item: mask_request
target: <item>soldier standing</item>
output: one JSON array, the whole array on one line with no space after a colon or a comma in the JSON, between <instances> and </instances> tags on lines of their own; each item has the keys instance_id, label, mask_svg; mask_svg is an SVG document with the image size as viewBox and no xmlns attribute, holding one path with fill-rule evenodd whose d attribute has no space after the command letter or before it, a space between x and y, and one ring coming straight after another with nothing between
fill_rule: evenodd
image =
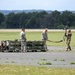
<instances>
[{"instance_id":1,"label":"soldier standing","mask_svg":"<svg viewBox=\"0 0 75 75\"><path fill-rule=\"evenodd\" d=\"M43 31L42 36L42 41L43 41L46 48L47 49L46 41L48 40L48 34L47 36L48 29L47 28Z\"/></svg>"},{"instance_id":2,"label":"soldier standing","mask_svg":"<svg viewBox=\"0 0 75 75\"><path fill-rule=\"evenodd\" d=\"M26 39L25 30L24 27L20 33L20 37L21 45L21 51L25 52L26 50Z\"/></svg>"},{"instance_id":3,"label":"soldier standing","mask_svg":"<svg viewBox=\"0 0 75 75\"><path fill-rule=\"evenodd\" d=\"M71 45L70 47L71 38L72 34L70 28L67 32L67 30L65 30L66 42L67 46L67 50L66 51L70 50L71 52Z\"/></svg>"}]
</instances>

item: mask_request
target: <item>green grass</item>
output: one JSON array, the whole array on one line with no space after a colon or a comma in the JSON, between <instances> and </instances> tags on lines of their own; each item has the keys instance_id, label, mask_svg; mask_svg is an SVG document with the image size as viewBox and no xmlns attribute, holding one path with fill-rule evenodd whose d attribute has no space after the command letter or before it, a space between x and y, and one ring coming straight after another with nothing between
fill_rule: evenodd
<instances>
[{"instance_id":1,"label":"green grass","mask_svg":"<svg viewBox=\"0 0 75 75\"><path fill-rule=\"evenodd\" d=\"M0 32L0 40L11 40L20 39L20 32ZM31 41L35 40L38 41L42 39L42 32L26 32L26 36L28 41L31 40ZM64 32L48 32L48 39L54 41L59 41L63 39ZM56 46L66 46L66 42L65 41L60 43L56 43L48 42L47 40L47 45ZM75 46L75 32L72 32L72 35L71 46Z\"/></svg>"},{"instance_id":2,"label":"green grass","mask_svg":"<svg viewBox=\"0 0 75 75\"><path fill-rule=\"evenodd\" d=\"M60 61L65 61L65 59L61 59Z\"/></svg>"},{"instance_id":3,"label":"green grass","mask_svg":"<svg viewBox=\"0 0 75 75\"><path fill-rule=\"evenodd\" d=\"M40 67L27 66L23 66L9 65L0 65L0 75L75 75L75 69L71 68L72 69L66 68L54 68Z\"/></svg>"},{"instance_id":4,"label":"green grass","mask_svg":"<svg viewBox=\"0 0 75 75\"><path fill-rule=\"evenodd\" d=\"M54 59L54 61L57 61L57 59Z\"/></svg>"},{"instance_id":5,"label":"green grass","mask_svg":"<svg viewBox=\"0 0 75 75\"><path fill-rule=\"evenodd\" d=\"M46 61L48 59L42 58L40 60Z\"/></svg>"},{"instance_id":6,"label":"green grass","mask_svg":"<svg viewBox=\"0 0 75 75\"><path fill-rule=\"evenodd\" d=\"M75 65L75 62L70 62L71 65Z\"/></svg>"},{"instance_id":7,"label":"green grass","mask_svg":"<svg viewBox=\"0 0 75 75\"><path fill-rule=\"evenodd\" d=\"M10 63L18 63L14 61L13 61Z\"/></svg>"},{"instance_id":8,"label":"green grass","mask_svg":"<svg viewBox=\"0 0 75 75\"><path fill-rule=\"evenodd\" d=\"M52 65L52 63L48 62L39 62L36 64L43 65Z\"/></svg>"}]
</instances>

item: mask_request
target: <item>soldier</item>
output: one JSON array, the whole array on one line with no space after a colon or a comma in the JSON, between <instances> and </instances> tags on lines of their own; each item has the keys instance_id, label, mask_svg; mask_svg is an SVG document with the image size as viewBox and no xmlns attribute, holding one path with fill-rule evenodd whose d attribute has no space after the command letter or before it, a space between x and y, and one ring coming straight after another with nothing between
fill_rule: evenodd
<instances>
[{"instance_id":1,"label":"soldier","mask_svg":"<svg viewBox=\"0 0 75 75\"><path fill-rule=\"evenodd\" d=\"M44 43L47 49L46 41L48 40L48 34L47 36L48 29L46 27L44 32L43 30L42 36L42 40Z\"/></svg>"},{"instance_id":2,"label":"soldier","mask_svg":"<svg viewBox=\"0 0 75 75\"><path fill-rule=\"evenodd\" d=\"M25 30L24 27L20 33L20 37L21 43L21 51L25 52L26 50L26 39Z\"/></svg>"},{"instance_id":3,"label":"soldier","mask_svg":"<svg viewBox=\"0 0 75 75\"><path fill-rule=\"evenodd\" d=\"M70 28L67 32L67 30L65 30L66 42L67 46L67 50L66 51L70 50L71 52L71 45L70 47L71 38L72 34Z\"/></svg>"}]
</instances>

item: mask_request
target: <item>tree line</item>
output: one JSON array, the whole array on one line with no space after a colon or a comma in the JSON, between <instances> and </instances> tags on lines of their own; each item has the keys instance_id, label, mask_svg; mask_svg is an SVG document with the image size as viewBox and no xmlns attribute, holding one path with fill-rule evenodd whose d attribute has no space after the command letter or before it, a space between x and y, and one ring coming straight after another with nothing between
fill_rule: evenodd
<instances>
[{"instance_id":1,"label":"tree line","mask_svg":"<svg viewBox=\"0 0 75 75\"><path fill-rule=\"evenodd\" d=\"M0 29L3 29L1 28L6 29L10 28L13 29L20 28L35 29L42 29L48 27L46 28L53 29L62 29L66 27L64 26L67 26L71 28L75 28L75 13L74 13L70 11L66 11L60 12L56 10L51 13L47 13L46 11L38 12L25 13L25 12L20 13L16 13L16 15L14 12L8 13L10 14L5 15L2 13L0 13Z\"/></svg>"}]
</instances>

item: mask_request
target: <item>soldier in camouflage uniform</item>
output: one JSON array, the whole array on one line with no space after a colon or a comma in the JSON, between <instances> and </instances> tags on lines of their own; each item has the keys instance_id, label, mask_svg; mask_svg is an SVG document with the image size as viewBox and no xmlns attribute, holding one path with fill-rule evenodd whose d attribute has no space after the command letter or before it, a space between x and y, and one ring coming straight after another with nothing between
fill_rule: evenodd
<instances>
[{"instance_id":1,"label":"soldier in camouflage uniform","mask_svg":"<svg viewBox=\"0 0 75 75\"><path fill-rule=\"evenodd\" d=\"M66 42L67 46L67 50L66 51L70 50L71 52L71 45L70 47L71 38L72 34L70 28L67 32L67 30L65 30Z\"/></svg>"},{"instance_id":2,"label":"soldier in camouflage uniform","mask_svg":"<svg viewBox=\"0 0 75 75\"><path fill-rule=\"evenodd\" d=\"M42 42L43 40L45 44L46 42L48 39L47 31L48 33L47 27L44 32L42 34Z\"/></svg>"},{"instance_id":3,"label":"soldier in camouflage uniform","mask_svg":"<svg viewBox=\"0 0 75 75\"><path fill-rule=\"evenodd\" d=\"M25 52L26 50L26 40L25 29L22 29L21 33L20 31L20 35L21 47L21 51Z\"/></svg>"},{"instance_id":4,"label":"soldier in camouflage uniform","mask_svg":"<svg viewBox=\"0 0 75 75\"><path fill-rule=\"evenodd\" d=\"M45 48L47 49L46 41L48 40L48 34L47 36L48 29L46 28L44 32L43 30L42 36L42 40L44 43Z\"/></svg>"}]
</instances>

